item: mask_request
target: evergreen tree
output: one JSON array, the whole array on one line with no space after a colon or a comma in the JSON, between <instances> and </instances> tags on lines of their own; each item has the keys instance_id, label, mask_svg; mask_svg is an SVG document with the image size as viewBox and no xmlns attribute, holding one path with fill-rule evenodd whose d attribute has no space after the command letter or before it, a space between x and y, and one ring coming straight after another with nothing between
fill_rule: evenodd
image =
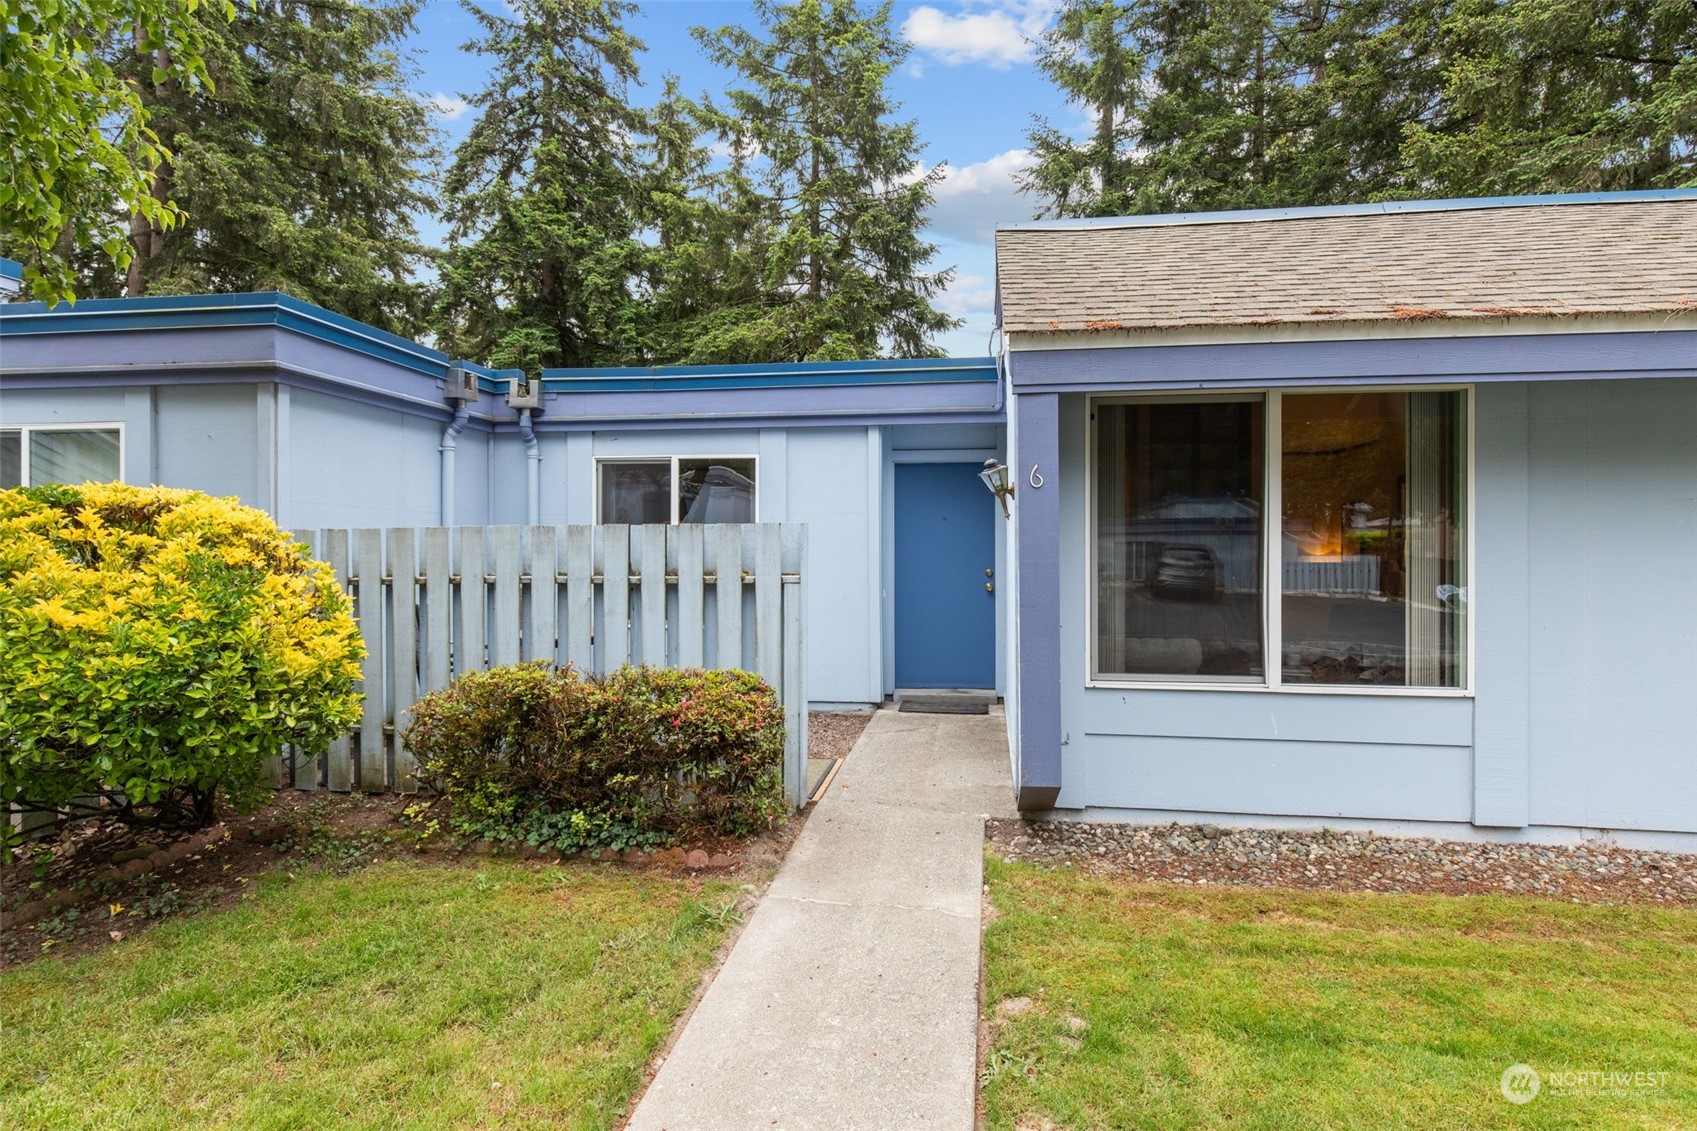
<instances>
[{"instance_id":1,"label":"evergreen tree","mask_svg":"<svg viewBox=\"0 0 1697 1131\"><path fill-rule=\"evenodd\" d=\"M1106 0L1069 4L1038 43L1038 69L1088 114L1095 127L1087 138L1079 142L1044 119L1036 119L1027 137L1035 163L1018 176L1022 190L1040 197L1044 214L1064 216L1106 216L1127 214L1134 209L1128 194L1141 125L1142 93L1147 70L1142 46L1138 41L1140 13L1136 5Z\"/></svg>"},{"instance_id":2,"label":"evergreen tree","mask_svg":"<svg viewBox=\"0 0 1697 1131\"><path fill-rule=\"evenodd\" d=\"M1039 66L1098 126L1090 138L1074 140L1040 121L1029 135L1037 160L1021 184L1056 215L1084 215L1327 204L1376 199L1697 185L1697 7L1688 0L1132 0L1071 0L1039 49Z\"/></svg>"},{"instance_id":3,"label":"evergreen tree","mask_svg":"<svg viewBox=\"0 0 1697 1131\"><path fill-rule=\"evenodd\" d=\"M759 350L739 354L731 344L740 340L743 323L758 323L766 307L763 273L767 250L761 245L772 229L767 204L739 168L719 161L703 142L703 108L680 94L676 78L668 75L663 96L650 117L648 187L645 195L644 224L654 239L645 274L645 359L648 363L701 364L717 361L760 361Z\"/></svg>"},{"instance_id":4,"label":"evergreen tree","mask_svg":"<svg viewBox=\"0 0 1697 1131\"><path fill-rule=\"evenodd\" d=\"M644 313L633 290L650 253L638 237L642 197L647 186L637 147L644 120L627 102L626 89L638 77L634 54L643 47L621 24L634 6L621 0L511 0L512 18L487 12L466 0L484 35L464 48L491 59L489 83L470 100L479 113L445 177L446 217L452 227L438 312L439 337L445 348L499 365L526 368L609 364L638 359L643 351Z\"/></svg>"},{"instance_id":5,"label":"evergreen tree","mask_svg":"<svg viewBox=\"0 0 1697 1131\"><path fill-rule=\"evenodd\" d=\"M1401 148L1404 129L1431 111L1437 84L1429 21L1416 19L1427 0L1189 0L1117 4L1086 0L1066 7L1040 47L1039 65L1097 124L1091 137L1076 141L1042 121L1027 135L1038 159L1021 183L1057 215L1092 215L1333 203L1404 192L1407 180Z\"/></svg>"},{"instance_id":6,"label":"evergreen tree","mask_svg":"<svg viewBox=\"0 0 1697 1131\"><path fill-rule=\"evenodd\" d=\"M696 352L698 359L719 361L845 359L882 354L909 357L933 355L932 336L958 323L930 305L952 272L924 270L937 249L920 236L941 168L919 173L916 124L889 120L897 108L885 91L889 75L906 58L909 48L891 29L889 3L864 14L853 0L800 0L791 6L756 0L759 31L736 27L693 30L710 59L734 71L744 84L727 92L725 105L705 107L707 117L730 150L727 188L732 202L751 221L736 250L759 280L759 294L739 307Z\"/></svg>"},{"instance_id":7,"label":"evergreen tree","mask_svg":"<svg viewBox=\"0 0 1697 1131\"><path fill-rule=\"evenodd\" d=\"M158 164L153 189L157 201L174 201L186 218L170 231L140 211L131 216L130 239L136 253L125 276L88 264L92 293L128 295L279 290L395 332L412 333L421 325L422 301L414 273L427 257L411 218L429 202L419 163L430 157L434 134L426 108L405 88L411 70L396 49L411 30L418 5L412 0L242 0L228 25L216 13L203 16L204 54L212 85L185 85L170 77L153 82L158 53L130 53L121 65L142 93L153 126L171 156Z\"/></svg>"},{"instance_id":8,"label":"evergreen tree","mask_svg":"<svg viewBox=\"0 0 1697 1131\"><path fill-rule=\"evenodd\" d=\"M1458 0L1437 19L1437 49L1443 60L1443 114L1410 130L1406 153L1422 191L1431 195L1470 195L1697 186L1697 6L1689 0Z\"/></svg>"}]
</instances>

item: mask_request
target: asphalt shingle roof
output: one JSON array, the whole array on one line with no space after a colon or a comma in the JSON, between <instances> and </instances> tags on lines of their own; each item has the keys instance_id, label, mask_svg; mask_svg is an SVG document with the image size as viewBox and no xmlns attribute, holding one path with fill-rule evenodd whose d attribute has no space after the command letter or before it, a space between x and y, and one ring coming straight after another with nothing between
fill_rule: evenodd
<instances>
[{"instance_id":1,"label":"asphalt shingle roof","mask_svg":"<svg viewBox=\"0 0 1697 1131\"><path fill-rule=\"evenodd\" d=\"M1221 216L1154 224L1105 220L1090 225L1010 228L997 231L996 248L1003 328L1012 334L1212 327L1697 311L1697 194L1664 199L1509 205L1250 219Z\"/></svg>"}]
</instances>

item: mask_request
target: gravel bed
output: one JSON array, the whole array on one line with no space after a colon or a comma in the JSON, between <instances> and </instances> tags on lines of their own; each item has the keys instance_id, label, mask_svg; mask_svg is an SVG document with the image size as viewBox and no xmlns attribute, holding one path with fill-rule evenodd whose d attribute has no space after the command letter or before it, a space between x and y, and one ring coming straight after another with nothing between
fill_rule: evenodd
<instances>
[{"instance_id":1,"label":"gravel bed","mask_svg":"<svg viewBox=\"0 0 1697 1131\"><path fill-rule=\"evenodd\" d=\"M992 820L986 830L990 843L1003 858L1049 866L1073 866L1087 873L1183 884L1451 894L1515 893L1579 902L1697 907L1697 854L1632 850L1602 840L1567 846L1449 841L1324 830L1311 832L1175 824L1156 826L1104 823Z\"/></svg>"},{"instance_id":2,"label":"gravel bed","mask_svg":"<svg viewBox=\"0 0 1697 1131\"><path fill-rule=\"evenodd\" d=\"M812 759L826 759L846 756L872 717L871 711L847 712L834 712L814 711L809 713L808 732L808 756Z\"/></svg>"}]
</instances>

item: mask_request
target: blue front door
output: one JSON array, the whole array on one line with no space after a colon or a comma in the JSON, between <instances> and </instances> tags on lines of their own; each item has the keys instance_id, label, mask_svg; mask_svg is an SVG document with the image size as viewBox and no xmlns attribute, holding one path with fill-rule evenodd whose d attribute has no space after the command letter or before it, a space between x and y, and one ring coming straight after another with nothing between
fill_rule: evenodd
<instances>
[{"instance_id":1,"label":"blue front door","mask_svg":"<svg viewBox=\"0 0 1697 1131\"><path fill-rule=\"evenodd\" d=\"M980 463L914 463L895 465L894 596L895 684L903 688L991 688L995 686L994 523L1000 518L996 502L978 477Z\"/></svg>"}]
</instances>

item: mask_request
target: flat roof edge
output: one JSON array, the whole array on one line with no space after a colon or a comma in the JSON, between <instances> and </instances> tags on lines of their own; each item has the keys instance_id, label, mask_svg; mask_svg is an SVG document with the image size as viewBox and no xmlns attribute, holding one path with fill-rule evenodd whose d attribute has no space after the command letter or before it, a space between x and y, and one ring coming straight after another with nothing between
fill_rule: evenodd
<instances>
[{"instance_id":1,"label":"flat roof edge","mask_svg":"<svg viewBox=\"0 0 1697 1131\"><path fill-rule=\"evenodd\" d=\"M1697 189L1684 188L1477 198L1415 199L1336 205L1152 214L1136 216L1037 220L997 225L996 232L1079 230L1102 230L1126 228L1264 222L1282 220L1551 206L1648 203L1675 200L1697 201Z\"/></svg>"}]
</instances>

